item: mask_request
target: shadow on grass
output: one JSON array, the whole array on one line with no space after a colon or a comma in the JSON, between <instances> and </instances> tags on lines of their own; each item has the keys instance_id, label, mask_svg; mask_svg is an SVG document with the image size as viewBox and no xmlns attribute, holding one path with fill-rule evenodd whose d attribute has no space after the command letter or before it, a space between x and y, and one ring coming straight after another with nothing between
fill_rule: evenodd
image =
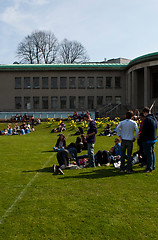
<instances>
[{"instance_id":1,"label":"shadow on grass","mask_svg":"<svg viewBox=\"0 0 158 240\"><path fill-rule=\"evenodd\" d=\"M62 178L58 178L61 179L84 179L82 178L88 179L92 179L103 178L112 177L121 176L134 175L138 173L142 173L145 171L141 169L136 171L132 174L122 173L119 172L119 169L112 168L104 169L96 168L94 169L88 169L90 170L85 172L86 169L75 170L75 171L77 175L65 176L67 175L62 175ZM53 173L52 168L53 167L45 167L45 168L34 170L23 171L23 173L36 172ZM65 174L69 172L69 174L72 170L74 174L74 170L66 169L64 171ZM57 175L56 173L52 175ZM60 176L59 174L58 176ZM81 172L78 172L79 171Z\"/></svg>"},{"instance_id":2,"label":"shadow on grass","mask_svg":"<svg viewBox=\"0 0 158 240\"><path fill-rule=\"evenodd\" d=\"M72 176L73 175L69 176L65 176L65 175L61 178L58 179L84 179L82 178L89 179L93 179L102 178L113 177L122 176L124 177L128 175L128 176L130 175L134 175L138 173L142 173L145 171L143 170L138 170L134 172L136 173L131 174L123 173L119 173L121 172L117 169L114 169L111 168L107 169L96 169L92 171L80 172L78 175Z\"/></svg>"},{"instance_id":3,"label":"shadow on grass","mask_svg":"<svg viewBox=\"0 0 158 240\"><path fill-rule=\"evenodd\" d=\"M41 153L51 152L54 153L58 153L52 150L47 150L49 151L41 151Z\"/></svg>"},{"instance_id":4,"label":"shadow on grass","mask_svg":"<svg viewBox=\"0 0 158 240\"><path fill-rule=\"evenodd\" d=\"M52 172L52 167L45 167L45 168L34 170L22 171L23 173L36 172L45 172L52 173L53 171Z\"/></svg>"}]
</instances>

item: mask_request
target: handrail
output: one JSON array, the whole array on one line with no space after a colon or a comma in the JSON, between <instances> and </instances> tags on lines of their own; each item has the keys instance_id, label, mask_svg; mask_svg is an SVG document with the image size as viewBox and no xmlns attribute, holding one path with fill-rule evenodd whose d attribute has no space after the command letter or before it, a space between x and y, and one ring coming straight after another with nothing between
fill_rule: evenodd
<instances>
[{"instance_id":1,"label":"handrail","mask_svg":"<svg viewBox=\"0 0 158 240\"><path fill-rule=\"evenodd\" d=\"M115 109L119 107L121 104L122 103L118 104L108 111L105 113L110 113L111 112Z\"/></svg>"}]
</instances>

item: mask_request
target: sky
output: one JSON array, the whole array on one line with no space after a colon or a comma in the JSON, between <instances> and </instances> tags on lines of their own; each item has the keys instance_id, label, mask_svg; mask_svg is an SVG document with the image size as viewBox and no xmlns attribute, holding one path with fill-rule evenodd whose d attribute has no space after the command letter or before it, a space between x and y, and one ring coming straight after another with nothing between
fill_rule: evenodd
<instances>
[{"instance_id":1,"label":"sky","mask_svg":"<svg viewBox=\"0 0 158 240\"><path fill-rule=\"evenodd\" d=\"M35 31L51 31L55 35L59 42L59 43L66 38L69 40L75 40L81 43L86 49L91 62L103 61L104 59L121 58L133 59L139 56L154 52L158 52L158 33L157 29L158 23L158 0L0 0L0 64L11 64L14 62L19 60L16 55L17 49L20 42L22 42L27 35L31 35Z\"/></svg>"}]
</instances>

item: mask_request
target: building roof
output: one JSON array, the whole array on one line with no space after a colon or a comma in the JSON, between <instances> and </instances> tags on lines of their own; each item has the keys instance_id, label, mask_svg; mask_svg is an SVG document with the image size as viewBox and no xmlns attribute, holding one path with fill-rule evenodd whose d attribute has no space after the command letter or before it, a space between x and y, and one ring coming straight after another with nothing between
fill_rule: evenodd
<instances>
[{"instance_id":1,"label":"building roof","mask_svg":"<svg viewBox=\"0 0 158 240\"><path fill-rule=\"evenodd\" d=\"M79 64L16 64L4 65L0 65L0 71L26 71L28 70L33 71L37 71L41 70L41 71L61 70L84 70L84 69L88 70L92 70L96 69L101 70L109 69L116 70L123 70L126 68L127 64L113 63L83 63Z\"/></svg>"},{"instance_id":2,"label":"building roof","mask_svg":"<svg viewBox=\"0 0 158 240\"><path fill-rule=\"evenodd\" d=\"M136 64L148 61L157 60L158 60L158 52L153 52L155 53L151 53L144 55L143 55L134 59L129 62L128 67L130 67Z\"/></svg>"},{"instance_id":3,"label":"building roof","mask_svg":"<svg viewBox=\"0 0 158 240\"><path fill-rule=\"evenodd\" d=\"M124 70L131 67L136 64L148 61L157 60L158 60L158 52L153 52L155 53L151 53L144 55L143 55L132 60L128 63L111 63L107 61L108 62L96 62L69 64L20 64L0 65L0 71L41 71L68 70L114 70Z\"/></svg>"}]
</instances>

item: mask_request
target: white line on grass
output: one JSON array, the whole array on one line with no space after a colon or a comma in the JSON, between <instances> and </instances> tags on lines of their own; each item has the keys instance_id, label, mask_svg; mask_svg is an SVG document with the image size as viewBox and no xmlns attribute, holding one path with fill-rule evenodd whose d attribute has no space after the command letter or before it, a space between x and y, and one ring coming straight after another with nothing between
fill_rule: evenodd
<instances>
[{"instance_id":1,"label":"white line on grass","mask_svg":"<svg viewBox=\"0 0 158 240\"><path fill-rule=\"evenodd\" d=\"M14 202L13 203L8 209L5 213L1 218L0 220L0 224L1 224L3 223L5 218L12 212L14 207L19 200L23 198L24 195L28 188L36 178L41 171L42 173L42 170L39 170L35 175L29 182L26 186L21 192ZM42 169L49 163L54 154L53 155L49 157L48 161L46 162L45 163L42 167Z\"/></svg>"}]
</instances>

